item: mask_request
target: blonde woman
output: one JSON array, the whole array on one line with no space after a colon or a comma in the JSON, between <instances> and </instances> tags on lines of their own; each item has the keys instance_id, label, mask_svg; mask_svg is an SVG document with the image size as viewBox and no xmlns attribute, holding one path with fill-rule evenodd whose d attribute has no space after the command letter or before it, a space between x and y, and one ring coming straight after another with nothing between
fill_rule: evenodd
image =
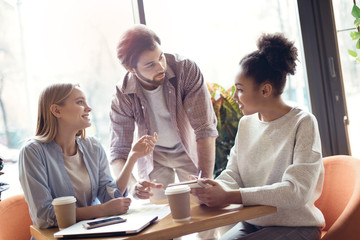
<instances>
[{"instance_id":1,"label":"blonde woman","mask_svg":"<svg viewBox=\"0 0 360 240\"><path fill-rule=\"evenodd\" d=\"M85 128L91 126L89 115L92 109L88 106L85 95L78 85L70 84L55 84L48 87L42 92L39 101L36 136L25 144L21 150L19 158L19 176L26 200L29 206L32 220L34 224L42 228L46 228L58 225L51 202L54 198L71 195L76 197L77 201L76 217L77 221L99 217L126 213L132 200L126 197L126 189L132 169L138 158L145 156L152 152L157 140L157 135L151 136L144 136L133 145L124 169L115 181L111 176L105 151L99 142L94 137L85 137Z\"/></svg>"}]
</instances>

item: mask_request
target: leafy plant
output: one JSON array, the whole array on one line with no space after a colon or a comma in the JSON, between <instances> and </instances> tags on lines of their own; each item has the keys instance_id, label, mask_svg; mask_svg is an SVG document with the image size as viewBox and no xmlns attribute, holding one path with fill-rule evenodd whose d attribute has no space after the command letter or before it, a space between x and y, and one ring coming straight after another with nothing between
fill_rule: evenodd
<instances>
[{"instance_id":1,"label":"leafy plant","mask_svg":"<svg viewBox=\"0 0 360 240\"><path fill-rule=\"evenodd\" d=\"M356 4L356 0L354 0L354 4L352 10L352 16L356 19L354 20L355 30L357 31L352 31L350 34L352 40L356 41L356 43L355 45L357 49L360 49L360 9ZM354 57L360 64L360 58L357 52L349 49L348 51L351 56Z\"/></svg>"},{"instance_id":2,"label":"leafy plant","mask_svg":"<svg viewBox=\"0 0 360 240\"><path fill-rule=\"evenodd\" d=\"M210 93L213 106L217 119L217 128L219 136L216 140L216 153L214 175L217 176L226 168L227 161L230 151L234 144L239 120L243 115L236 102L233 98L235 91L235 86L233 86L227 90L215 83L207 83L207 86Z\"/></svg>"},{"instance_id":3,"label":"leafy plant","mask_svg":"<svg viewBox=\"0 0 360 240\"><path fill-rule=\"evenodd\" d=\"M4 162L2 158L0 158L0 171L2 170L4 166ZM0 175L4 174L1 172L0 172Z\"/></svg>"},{"instance_id":4,"label":"leafy plant","mask_svg":"<svg viewBox=\"0 0 360 240\"><path fill-rule=\"evenodd\" d=\"M0 182L0 202L1 200L1 193L9 188L9 184L2 182ZM1 175L5 173L1 172L1 170L2 170L4 166L4 162L2 158L0 158L0 176Z\"/></svg>"}]
</instances>

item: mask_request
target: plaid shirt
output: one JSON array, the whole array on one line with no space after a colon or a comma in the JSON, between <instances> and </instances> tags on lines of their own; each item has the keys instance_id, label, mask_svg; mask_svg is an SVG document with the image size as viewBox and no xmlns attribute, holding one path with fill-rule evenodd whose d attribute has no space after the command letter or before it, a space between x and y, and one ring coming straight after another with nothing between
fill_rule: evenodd
<instances>
[{"instance_id":1,"label":"plaid shirt","mask_svg":"<svg viewBox=\"0 0 360 240\"><path fill-rule=\"evenodd\" d=\"M164 90L166 103L170 112L172 125L176 131L183 147L186 153L197 167L198 165L197 146L196 139L210 137L214 137L219 136L216 127L216 117L214 113L209 93L199 68L195 63L178 55L166 54L167 68L164 84ZM120 159L127 159L133 140L135 128L135 122L137 127L137 139L144 135L150 135L150 125L146 99L135 76L128 72L125 77L122 86L118 85L112 102L110 115L111 123L111 147L110 145L111 160ZM146 179L153 168L153 155L151 154L138 160L139 177Z\"/></svg>"}]
</instances>

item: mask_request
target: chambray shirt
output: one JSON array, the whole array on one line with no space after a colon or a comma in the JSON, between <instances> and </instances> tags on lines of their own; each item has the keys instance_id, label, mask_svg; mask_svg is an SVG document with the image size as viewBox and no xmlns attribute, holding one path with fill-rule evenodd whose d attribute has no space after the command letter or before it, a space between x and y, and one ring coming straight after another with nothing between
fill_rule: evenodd
<instances>
[{"instance_id":1,"label":"chambray shirt","mask_svg":"<svg viewBox=\"0 0 360 240\"><path fill-rule=\"evenodd\" d=\"M210 96L201 72L197 65L192 61L177 55L165 54L167 63L167 70L165 74L164 89L165 100L171 116L171 123L178 135L185 152L194 163L197 168L198 161L196 140L200 138L213 137L217 137L218 133L216 127L217 123ZM128 72L125 77L122 84L117 85L116 92L112 101L110 116L111 122L111 144L110 148L111 160L120 159L127 159L133 139L136 122L138 139L144 135L151 135L149 117L147 106L149 106L140 86L138 81L134 75ZM148 174L153 170L153 154L149 155L138 160L138 169L140 178L148 179Z\"/></svg>"},{"instance_id":2,"label":"chambray shirt","mask_svg":"<svg viewBox=\"0 0 360 240\"><path fill-rule=\"evenodd\" d=\"M41 228L46 228L57 225L54 209L51 202L55 198L65 196L75 196L73 185L65 168L62 152L61 148L53 141L46 143L41 143L35 140L30 140L22 147L19 157L19 179L24 192L25 198L29 206L30 214L32 220L34 224ZM104 150L100 143L94 138L91 137L85 138L76 137L76 141L80 152L82 152L84 161L89 174L92 190L92 199L90 205L94 205L100 202L103 203L115 198L122 196L116 185L115 181L111 175L108 161Z\"/></svg>"}]
</instances>

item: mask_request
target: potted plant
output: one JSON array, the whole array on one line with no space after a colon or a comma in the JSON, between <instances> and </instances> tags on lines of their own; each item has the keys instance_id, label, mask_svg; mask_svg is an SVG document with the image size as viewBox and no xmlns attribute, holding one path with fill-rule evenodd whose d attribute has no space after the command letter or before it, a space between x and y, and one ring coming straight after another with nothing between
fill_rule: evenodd
<instances>
[{"instance_id":1,"label":"potted plant","mask_svg":"<svg viewBox=\"0 0 360 240\"><path fill-rule=\"evenodd\" d=\"M235 91L235 86L233 86L227 90L215 83L206 83L211 96L212 103L217 119L217 128L219 136L216 140L216 153L214 175L215 177L219 175L226 167L228 158L230 151L234 144L237 131L238 123L240 119L243 115L239 108L237 103L233 98Z\"/></svg>"}]
</instances>

